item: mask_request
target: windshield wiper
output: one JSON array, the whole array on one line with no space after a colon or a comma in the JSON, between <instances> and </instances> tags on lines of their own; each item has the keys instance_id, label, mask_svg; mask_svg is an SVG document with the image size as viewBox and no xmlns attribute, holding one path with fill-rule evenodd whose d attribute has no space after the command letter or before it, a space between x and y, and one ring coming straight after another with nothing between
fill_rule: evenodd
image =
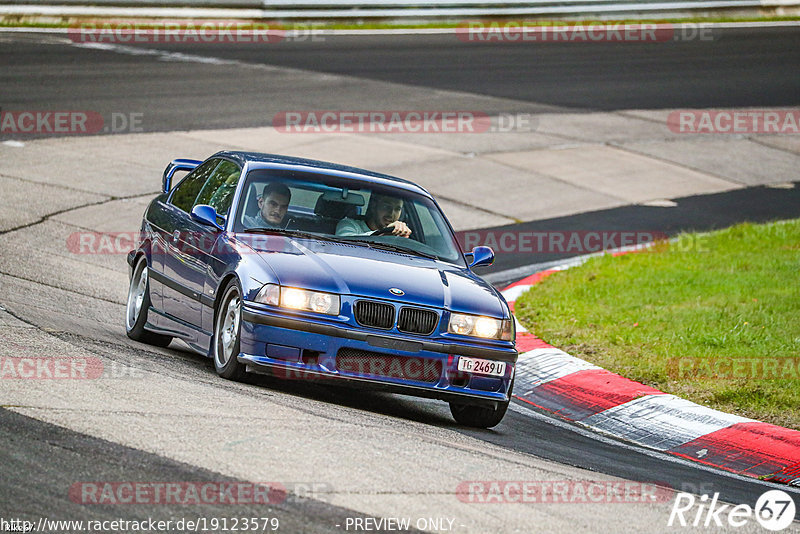
<instances>
[{"instance_id":1,"label":"windshield wiper","mask_svg":"<svg viewBox=\"0 0 800 534\"><path fill-rule=\"evenodd\" d=\"M362 245L367 247L413 255L417 255L423 257L436 260L440 259L438 255L423 252L408 248L377 241L336 237L325 234L317 234L303 231L274 228L262 228L257 227L245 229L245 233L253 233L279 235L312 239L316 239L326 241L340 243L352 243Z\"/></svg>"},{"instance_id":2,"label":"windshield wiper","mask_svg":"<svg viewBox=\"0 0 800 534\"><path fill-rule=\"evenodd\" d=\"M359 239L348 239L345 241L350 242L361 243L373 248L409 254L416 255L430 259L439 260L439 256L432 254L423 252L409 248L399 246L390 244L384 242Z\"/></svg>"},{"instance_id":3,"label":"windshield wiper","mask_svg":"<svg viewBox=\"0 0 800 534\"><path fill-rule=\"evenodd\" d=\"M321 240L335 242L343 242L341 240L326 234L317 234L309 232L276 228L262 228L257 227L245 229L244 233L252 233L280 235L284 235L292 237L296 237Z\"/></svg>"}]
</instances>

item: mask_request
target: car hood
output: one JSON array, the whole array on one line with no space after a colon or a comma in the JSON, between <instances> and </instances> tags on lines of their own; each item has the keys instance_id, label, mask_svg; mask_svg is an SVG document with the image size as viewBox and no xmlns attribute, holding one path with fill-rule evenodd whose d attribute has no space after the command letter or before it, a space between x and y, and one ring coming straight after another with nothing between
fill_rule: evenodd
<instances>
[{"instance_id":1,"label":"car hood","mask_svg":"<svg viewBox=\"0 0 800 534\"><path fill-rule=\"evenodd\" d=\"M427 258L349 244L279 236L271 236L263 240L250 240L248 244L269 266L281 285L380 299L498 317L506 316L505 306L493 287L466 269ZM390 287L405 292L402 296L391 294Z\"/></svg>"}]
</instances>

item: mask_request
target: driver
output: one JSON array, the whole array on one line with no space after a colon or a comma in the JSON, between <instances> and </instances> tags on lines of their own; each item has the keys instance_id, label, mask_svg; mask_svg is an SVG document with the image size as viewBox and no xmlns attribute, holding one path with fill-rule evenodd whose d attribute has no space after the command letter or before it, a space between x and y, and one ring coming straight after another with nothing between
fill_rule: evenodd
<instances>
[{"instance_id":1,"label":"driver","mask_svg":"<svg viewBox=\"0 0 800 534\"><path fill-rule=\"evenodd\" d=\"M336 227L336 235L343 236L350 236L369 235L386 227L391 227L390 235L408 238L411 234L411 230L405 223L399 220L402 213L403 199L374 193L370 199L366 212L363 219L343 218Z\"/></svg>"},{"instance_id":2,"label":"driver","mask_svg":"<svg viewBox=\"0 0 800 534\"><path fill-rule=\"evenodd\" d=\"M258 199L259 213L253 216L244 216L243 221L247 228L282 228L288 209L291 198L291 192L287 186L281 183L272 183L264 187L262 194Z\"/></svg>"}]
</instances>

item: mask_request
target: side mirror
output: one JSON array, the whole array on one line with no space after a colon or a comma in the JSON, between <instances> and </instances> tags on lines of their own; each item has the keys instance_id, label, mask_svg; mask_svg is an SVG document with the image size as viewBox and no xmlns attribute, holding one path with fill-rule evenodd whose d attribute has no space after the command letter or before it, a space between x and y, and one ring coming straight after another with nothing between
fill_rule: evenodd
<instances>
[{"instance_id":1,"label":"side mirror","mask_svg":"<svg viewBox=\"0 0 800 534\"><path fill-rule=\"evenodd\" d=\"M162 177L162 193L168 193L171 189L172 183L172 179L175 173L179 171L187 171L189 172L193 170L202 163L202 161L190 159L175 159L166 167Z\"/></svg>"},{"instance_id":2,"label":"side mirror","mask_svg":"<svg viewBox=\"0 0 800 534\"><path fill-rule=\"evenodd\" d=\"M486 246L477 246L468 255L472 255L472 260L469 266L470 268L478 266L488 266L492 264L495 258L495 254L491 248Z\"/></svg>"},{"instance_id":3,"label":"side mirror","mask_svg":"<svg viewBox=\"0 0 800 534\"><path fill-rule=\"evenodd\" d=\"M217 223L217 219L219 216L214 208L208 205L196 205L192 210L191 215L190 215L193 220L199 223L207 226L211 226L220 230L224 230L223 226Z\"/></svg>"}]
</instances>

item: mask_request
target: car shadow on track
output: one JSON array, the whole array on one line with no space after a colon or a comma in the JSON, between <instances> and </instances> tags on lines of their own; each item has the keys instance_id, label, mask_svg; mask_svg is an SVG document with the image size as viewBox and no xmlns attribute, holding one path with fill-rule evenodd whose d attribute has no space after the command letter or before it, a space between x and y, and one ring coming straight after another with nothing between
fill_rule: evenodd
<instances>
[{"instance_id":1,"label":"car shadow on track","mask_svg":"<svg viewBox=\"0 0 800 534\"><path fill-rule=\"evenodd\" d=\"M334 380L306 378L293 378L289 379L259 374L248 373L238 384L242 384L294 396L407 420L439 427L459 427L451 417L447 403L443 402L372 390L349 387ZM232 383L216 376L212 360L187 349L180 344L173 343L166 351L171 352L194 367L199 364L203 366L210 378L217 379L222 387Z\"/></svg>"}]
</instances>

